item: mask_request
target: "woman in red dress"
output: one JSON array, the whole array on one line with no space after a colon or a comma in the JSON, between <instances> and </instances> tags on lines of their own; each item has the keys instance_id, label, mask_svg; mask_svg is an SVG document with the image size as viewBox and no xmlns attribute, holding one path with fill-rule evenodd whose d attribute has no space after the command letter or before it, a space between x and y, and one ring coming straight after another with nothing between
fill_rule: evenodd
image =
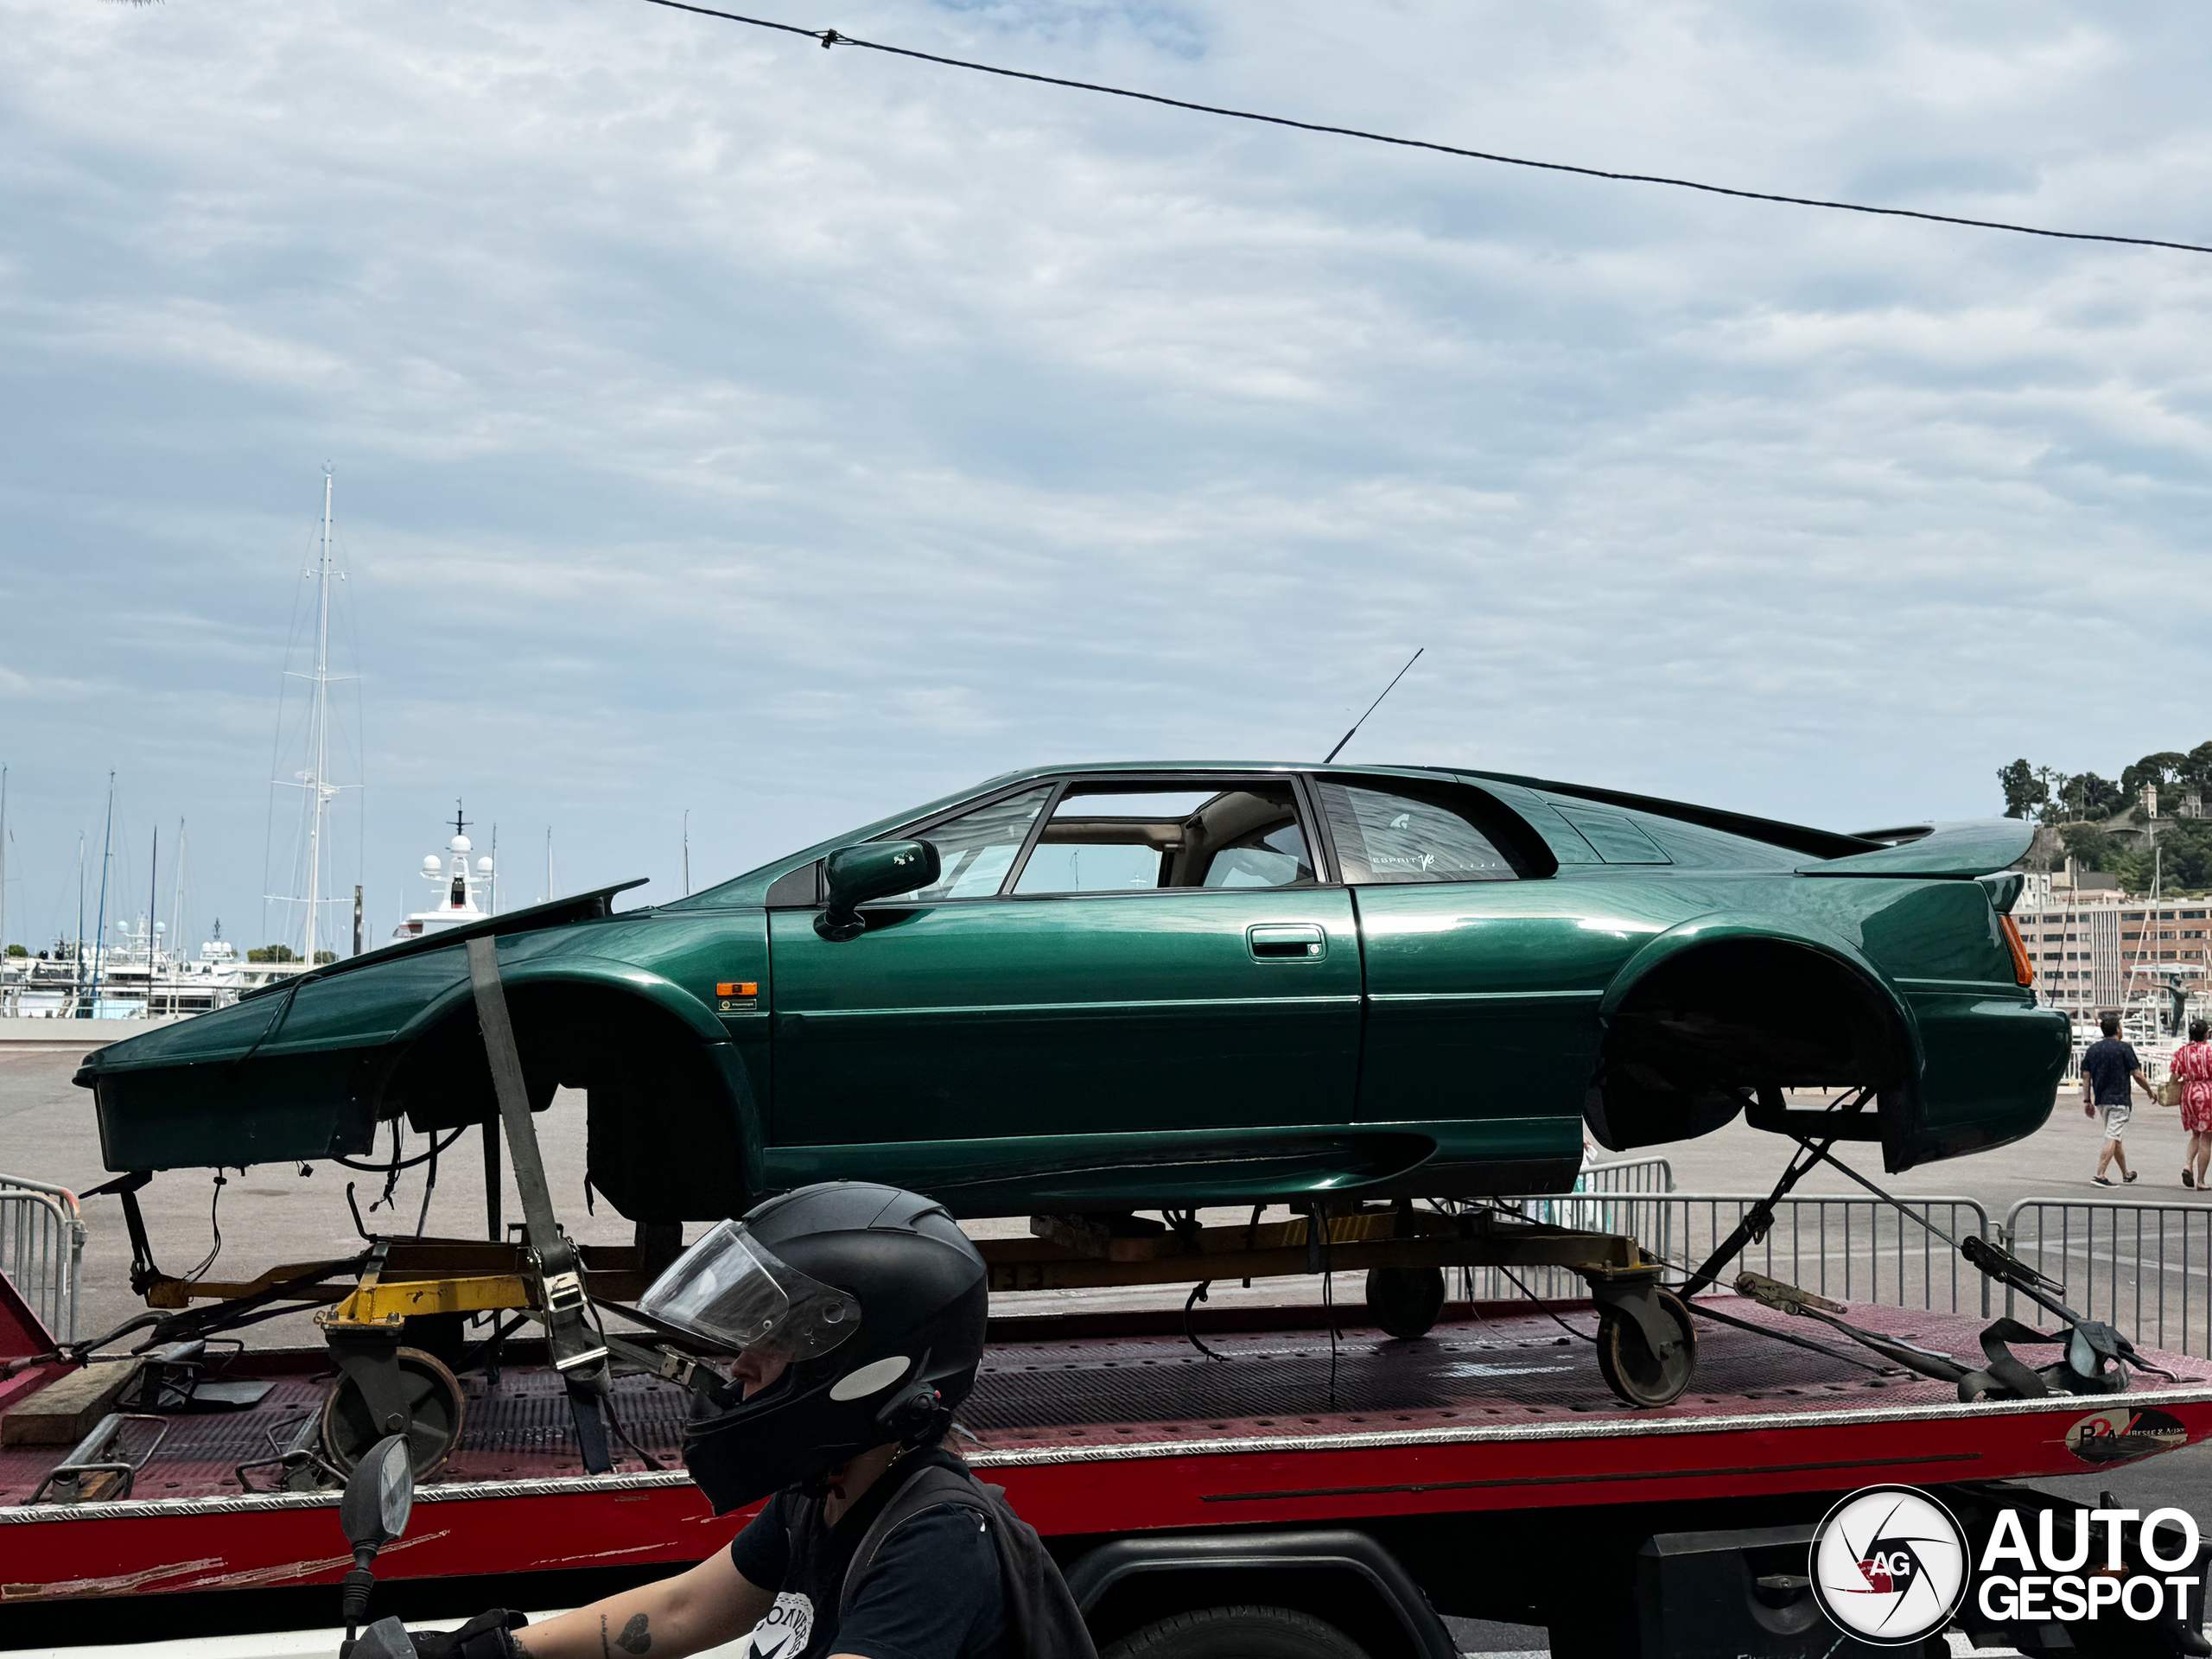
<instances>
[{"instance_id":1,"label":"woman in red dress","mask_svg":"<svg viewBox=\"0 0 2212 1659\"><path fill-rule=\"evenodd\" d=\"M2202 1018L2190 1021L2189 1041L2176 1052L2171 1066L2171 1076L2184 1082L2181 1109L2182 1125L2190 1136L2182 1179L2184 1187L2206 1188L2208 1165L2212 1165L2212 1042L2208 1042L2208 1022Z\"/></svg>"}]
</instances>

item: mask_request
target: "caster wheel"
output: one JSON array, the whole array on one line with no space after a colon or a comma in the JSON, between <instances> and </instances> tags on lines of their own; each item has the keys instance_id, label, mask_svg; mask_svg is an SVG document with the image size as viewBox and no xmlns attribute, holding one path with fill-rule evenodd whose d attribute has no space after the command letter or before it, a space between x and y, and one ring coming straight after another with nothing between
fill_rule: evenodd
<instances>
[{"instance_id":1,"label":"caster wheel","mask_svg":"<svg viewBox=\"0 0 2212 1659\"><path fill-rule=\"evenodd\" d=\"M431 1353L403 1346L397 1351L397 1362L410 1417L405 1431L413 1453L413 1471L417 1480L426 1478L442 1463L460 1438L464 1414L462 1390L453 1373ZM326 1458L340 1472L348 1474L386 1433L374 1422L356 1382L342 1376L324 1402L320 1432Z\"/></svg>"},{"instance_id":2,"label":"caster wheel","mask_svg":"<svg viewBox=\"0 0 2212 1659\"><path fill-rule=\"evenodd\" d=\"M1371 1268L1366 1276L1365 1305L1382 1329L1391 1337L1402 1339L1420 1338L1431 1330L1440 1316L1446 1296L1443 1270L1434 1267L1388 1267Z\"/></svg>"},{"instance_id":3,"label":"caster wheel","mask_svg":"<svg viewBox=\"0 0 2212 1659\"><path fill-rule=\"evenodd\" d=\"M1679 1329L1680 1343L1663 1360L1653 1353L1642 1327L1631 1315L1609 1308L1601 1310L1597 1346L1599 1370L1609 1388L1624 1402L1639 1407L1659 1407L1672 1403L1687 1389L1695 1370L1695 1339L1690 1315L1680 1300L1670 1292L1656 1290L1651 1293L1660 1307Z\"/></svg>"}]
</instances>

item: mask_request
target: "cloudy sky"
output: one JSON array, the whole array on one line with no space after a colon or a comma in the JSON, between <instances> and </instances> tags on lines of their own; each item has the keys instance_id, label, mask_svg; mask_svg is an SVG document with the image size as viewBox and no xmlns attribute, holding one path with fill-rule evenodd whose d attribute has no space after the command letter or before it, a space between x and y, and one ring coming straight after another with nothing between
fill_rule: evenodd
<instances>
[{"instance_id":1,"label":"cloudy sky","mask_svg":"<svg viewBox=\"0 0 2212 1659\"><path fill-rule=\"evenodd\" d=\"M1370 760L1457 762L1605 783L1843 828L1995 810L1994 766L2017 755L2098 771L2204 740L2211 257L2025 238L1535 174L1007 82L617 0L342 6L323 0L0 1L0 760L9 766L8 934L36 944L74 925L79 833L99 836L108 771L117 774L118 890L144 892L149 833L188 821L189 936L280 937L260 895L289 879L279 714L328 462L340 518L341 779L341 881L365 883L372 938L389 931L455 796L499 836L510 900L538 897L549 825L563 890L642 874L676 894L687 808L695 885L1014 765L1103 757L1316 757L1416 645L1428 652L1350 753ZM937 52L1513 154L2039 224L2212 243L2212 49L2191 7L1963 3L1147 0L1116 4L779 0L772 16Z\"/></svg>"}]
</instances>

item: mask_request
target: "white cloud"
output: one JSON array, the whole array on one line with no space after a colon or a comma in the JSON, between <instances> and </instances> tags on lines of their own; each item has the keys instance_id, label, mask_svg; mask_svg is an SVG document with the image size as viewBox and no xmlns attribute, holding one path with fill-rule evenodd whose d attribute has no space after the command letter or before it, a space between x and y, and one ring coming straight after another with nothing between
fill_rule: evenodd
<instances>
[{"instance_id":1,"label":"white cloud","mask_svg":"<svg viewBox=\"0 0 2212 1659\"><path fill-rule=\"evenodd\" d=\"M123 769L141 816L191 815L205 909L255 896L277 675L324 461L335 462L363 684L371 912L393 914L452 795L529 841L555 824L564 882L675 873L680 811L693 809L693 870L719 874L1016 764L1073 756L1318 753L1416 644L1430 649L1355 751L1560 773L1842 825L1988 810L1993 766L2021 752L2074 768L2196 741L2203 554L2212 257L2053 243L1506 169L984 78L608 0L482 9L183 1L147 9L0 0L0 217L11 229L0 258L0 674L22 878L51 925L105 766ZM2198 239L2212 141L2195 15L2182 8L1627 5L944 5L855 0L838 28L924 49L1523 155L1967 214Z\"/></svg>"}]
</instances>

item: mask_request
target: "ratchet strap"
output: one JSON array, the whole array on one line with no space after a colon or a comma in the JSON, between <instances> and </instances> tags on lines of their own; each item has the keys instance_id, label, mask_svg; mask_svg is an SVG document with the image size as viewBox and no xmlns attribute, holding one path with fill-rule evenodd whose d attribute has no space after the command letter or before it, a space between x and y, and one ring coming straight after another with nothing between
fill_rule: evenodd
<instances>
[{"instance_id":1,"label":"ratchet strap","mask_svg":"<svg viewBox=\"0 0 2212 1659\"><path fill-rule=\"evenodd\" d=\"M521 1200L531 1262L538 1281L540 1307L554 1366L563 1379L584 1466L589 1473L607 1473L613 1466L601 1402L609 1386L607 1345L596 1331L582 1280L581 1255L555 1217L492 937L479 937L466 944L471 979L498 1105Z\"/></svg>"}]
</instances>

